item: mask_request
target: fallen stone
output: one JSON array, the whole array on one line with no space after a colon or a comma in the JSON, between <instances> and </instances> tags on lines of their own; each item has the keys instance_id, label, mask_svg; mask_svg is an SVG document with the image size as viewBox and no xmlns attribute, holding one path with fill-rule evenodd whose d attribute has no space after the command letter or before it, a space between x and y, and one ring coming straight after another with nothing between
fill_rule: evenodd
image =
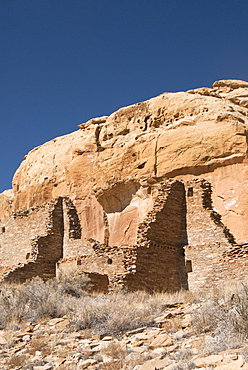
<instances>
[{"instance_id":1,"label":"fallen stone","mask_svg":"<svg viewBox=\"0 0 248 370\"><path fill-rule=\"evenodd\" d=\"M147 361L142 365L139 368L139 370L153 370L162 369L169 365L173 362L167 358L163 359L154 359Z\"/></svg>"},{"instance_id":2,"label":"fallen stone","mask_svg":"<svg viewBox=\"0 0 248 370\"><path fill-rule=\"evenodd\" d=\"M101 339L103 341L109 341L113 340L113 337L109 336L106 336Z\"/></svg>"},{"instance_id":3,"label":"fallen stone","mask_svg":"<svg viewBox=\"0 0 248 370\"><path fill-rule=\"evenodd\" d=\"M0 345L6 345L7 343L6 336L6 332L1 330L0 333Z\"/></svg>"},{"instance_id":4,"label":"fallen stone","mask_svg":"<svg viewBox=\"0 0 248 370\"><path fill-rule=\"evenodd\" d=\"M149 346L150 348L163 347L171 346L173 344L173 340L170 338L168 334L161 334L159 335L153 339Z\"/></svg>"},{"instance_id":5,"label":"fallen stone","mask_svg":"<svg viewBox=\"0 0 248 370\"><path fill-rule=\"evenodd\" d=\"M151 353L154 357L158 357L159 355L161 357L166 355L167 351L163 348L157 347L159 348L154 349Z\"/></svg>"},{"instance_id":6,"label":"fallen stone","mask_svg":"<svg viewBox=\"0 0 248 370\"><path fill-rule=\"evenodd\" d=\"M59 322L56 324L55 325L56 329L61 330L65 329L66 327L69 323L69 319L63 319L63 320Z\"/></svg>"},{"instance_id":7,"label":"fallen stone","mask_svg":"<svg viewBox=\"0 0 248 370\"><path fill-rule=\"evenodd\" d=\"M140 333L147 329L147 328L145 325L144 327L138 328L127 332L126 334L127 336L135 334Z\"/></svg>"},{"instance_id":8,"label":"fallen stone","mask_svg":"<svg viewBox=\"0 0 248 370\"><path fill-rule=\"evenodd\" d=\"M205 367L214 366L222 362L223 357L220 355L212 355L205 357L197 358L194 360L194 364L195 364L197 368L203 368Z\"/></svg>"},{"instance_id":9,"label":"fallen stone","mask_svg":"<svg viewBox=\"0 0 248 370\"><path fill-rule=\"evenodd\" d=\"M43 364L45 365L40 365L36 366L36 365L33 366L33 370L51 370L53 369L53 365L51 364Z\"/></svg>"},{"instance_id":10,"label":"fallen stone","mask_svg":"<svg viewBox=\"0 0 248 370\"><path fill-rule=\"evenodd\" d=\"M65 319L63 318L52 318L54 319L50 319L47 323L47 325L52 326L58 324L58 323L63 321Z\"/></svg>"},{"instance_id":11,"label":"fallen stone","mask_svg":"<svg viewBox=\"0 0 248 370\"><path fill-rule=\"evenodd\" d=\"M244 369L244 361L242 357L243 356L238 356L238 359L230 362L230 363L217 366L216 369L217 370L239 370Z\"/></svg>"},{"instance_id":12,"label":"fallen stone","mask_svg":"<svg viewBox=\"0 0 248 370\"><path fill-rule=\"evenodd\" d=\"M138 347L133 347L130 349L132 352L141 353L139 354L143 353L147 351L147 347L145 346L142 346Z\"/></svg>"}]
</instances>

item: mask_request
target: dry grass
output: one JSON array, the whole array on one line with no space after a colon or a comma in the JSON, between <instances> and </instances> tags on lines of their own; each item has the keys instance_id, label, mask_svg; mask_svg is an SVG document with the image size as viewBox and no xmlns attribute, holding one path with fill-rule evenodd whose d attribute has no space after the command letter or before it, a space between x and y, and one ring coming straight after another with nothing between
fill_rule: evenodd
<instances>
[{"instance_id":1,"label":"dry grass","mask_svg":"<svg viewBox=\"0 0 248 370\"><path fill-rule=\"evenodd\" d=\"M195 312L195 318L193 321L193 326L196 334L200 334L205 333L205 338L203 348L203 353L212 354L228 349L237 348L242 346L247 342L248 336L248 287L247 283L243 284L235 282L236 283L231 282L215 290L206 300L199 311Z\"/></svg>"},{"instance_id":2,"label":"dry grass","mask_svg":"<svg viewBox=\"0 0 248 370\"><path fill-rule=\"evenodd\" d=\"M11 369L20 368L26 364L27 357L23 354L22 355L14 354L14 356L13 354L9 360L8 359L6 366L7 364L7 369Z\"/></svg>"},{"instance_id":3,"label":"dry grass","mask_svg":"<svg viewBox=\"0 0 248 370\"><path fill-rule=\"evenodd\" d=\"M49 318L60 317L66 314L70 319L68 330L73 331L81 330L86 333L86 338L96 334L120 336L125 332L139 327L155 325L154 319L162 314L169 305L181 302L190 303L201 302L201 308L195 312L193 323L194 332L198 335L205 333L205 339L203 351L207 353L216 353L226 349L239 347L248 340L248 284L229 284L213 291L207 296L184 291L172 294L162 293L149 294L143 291L130 292L116 291L110 294L92 294L87 291L89 281L84 277L61 276L58 280L54 279L45 282L38 278L21 285L0 285L0 329L13 328L25 321L37 322ZM180 319L176 317L166 321L163 327L168 331L174 329L180 329ZM38 338L31 340L31 351L40 350L46 352L48 348L43 348L42 341ZM123 350L115 349L120 356L111 356L117 359L122 358Z\"/></svg>"},{"instance_id":4,"label":"dry grass","mask_svg":"<svg viewBox=\"0 0 248 370\"><path fill-rule=\"evenodd\" d=\"M230 283L206 294L201 292L197 294L185 291L170 294L166 293L158 293L152 294L142 291L131 292L117 291L107 294L95 294L87 292L88 280L83 277L74 278L70 276L62 276L57 280L52 280L45 282L37 278L22 285L1 285L0 290L0 328L15 328L23 322L28 321L44 321L48 318L60 317L66 314L70 321L67 331L81 331L82 335L88 338L94 335L108 335L119 337L124 333L139 327L156 325L155 319L174 304L183 303L188 304L201 303L193 307L201 307L195 311L191 329L203 342L202 347L198 349L204 354L214 354L227 349L236 348L247 344L248 336L248 284ZM119 369L131 369L147 360L142 354L130 353L120 343L113 341L101 350L101 356L109 356L113 361L104 364L104 370ZM64 339L57 331L49 345L45 345L44 332L37 331L29 342L26 352L34 355L39 350L43 357L56 352L56 355L68 355L74 350L69 343L62 343ZM193 369L195 365L191 362L192 356L189 350L181 350L176 353L174 359L177 363L172 370L185 370ZM181 330L181 317L175 316L164 322L163 328L166 332ZM9 369L24 366L26 355L12 355L7 365ZM5 335L10 335L8 342L10 347L15 339L11 337L11 330L7 330ZM243 356L248 358L247 349ZM63 364L58 368L63 369Z\"/></svg>"},{"instance_id":5,"label":"dry grass","mask_svg":"<svg viewBox=\"0 0 248 370\"><path fill-rule=\"evenodd\" d=\"M101 350L101 353L111 357L115 359L124 359L126 355L126 349L121 343L117 342L110 342L106 347Z\"/></svg>"},{"instance_id":6,"label":"dry grass","mask_svg":"<svg viewBox=\"0 0 248 370\"><path fill-rule=\"evenodd\" d=\"M35 337L29 342L29 346L28 350L29 354L35 355L36 351L37 351L41 352L42 356L46 356L50 355L53 351L53 348L44 341L44 337Z\"/></svg>"},{"instance_id":7,"label":"dry grass","mask_svg":"<svg viewBox=\"0 0 248 370\"><path fill-rule=\"evenodd\" d=\"M172 370L188 370L195 369L195 366L193 362L192 361L192 356L193 356L190 350L184 349L181 350L175 353L171 354L170 358L176 361L176 366L175 364L172 368Z\"/></svg>"},{"instance_id":8,"label":"dry grass","mask_svg":"<svg viewBox=\"0 0 248 370\"><path fill-rule=\"evenodd\" d=\"M143 291L139 291L127 293L118 291L108 295L91 295L80 298L71 315L71 329L74 330L91 329L92 334L111 335L117 335L127 331L135 329L142 326L154 326L154 319L163 312L167 304L178 302L178 295L171 295L164 293L155 294L151 295ZM180 300L183 298L180 294Z\"/></svg>"},{"instance_id":9,"label":"dry grass","mask_svg":"<svg viewBox=\"0 0 248 370\"><path fill-rule=\"evenodd\" d=\"M2 329L16 325L24 321L36 321L42 318L50 318L61 317L70 311L70 307L74 305L75 299L84 295L89 281L87 277L81 275L81 276L74 278L66 276L60 277L60 279L53 279L45 282L39 278L35 278L21 285L15 284L2 284L0 287L0 329Z\"/></svg>"},{"instance_id":10,"label":"dry grass","mask_svg":"<svg viewBox=\"0 0 248 370\"><path fill-rule=\"evenodd\" d=\"M168 304L174 304L180 302L192 302L197 299L192 293L183 291L171 294L165 293L158 293L152 294L142 291L132 292L128 293L120 290L107 295L101 294L90 294L87 290L89 287L89 279L82 275L77 277L62 275L58 279L54 279L44 282L41 278L36 278L21 285L16 284L0 285L0 329L4 329L10 327L17 327L21 323L26 321L35 322L49 318L61 317L67 314L70 318L69 330L85 330L87 333L105 335L117 335L129 330L132 330L142 326L150 326L154 325L154 319L161 314Z\"/></svg>"}]
</instances>

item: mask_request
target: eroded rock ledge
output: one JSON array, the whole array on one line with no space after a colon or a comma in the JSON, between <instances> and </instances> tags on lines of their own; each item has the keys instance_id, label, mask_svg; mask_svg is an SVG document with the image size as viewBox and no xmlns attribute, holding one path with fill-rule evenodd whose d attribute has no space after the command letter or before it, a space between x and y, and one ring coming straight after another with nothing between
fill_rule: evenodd
<instances>
[{"instance_id":1,"label":"eroded rock ledge","mask_svg":"<svg viewBox=\"0 0 248 370\"><path fill-rule=\"evenodd\" d=\"M23 279L37 273L46 277L56 275L56 268L67 270L71 268L91 274L96 284L103 289L121 284L133 289L143 287L149 290L175 290L188 286L186 267L190 271L190 263L185 263L184 252L194 268L189 275L189 287L212 284L221 277L235 276L234 269L229 268L231 258L239 266L244 266L248 236L247 221L248 212L247 181L247 138L248 82L236 80L222 80L214 83L212 88L200 88L186 92L166 93L147 101L122 108L108 116L94 118L80 125L79 130L46 143L28 153L13 178L13 190L0 194L0 257L3 279ZM232 257L243 255L242 259Z\"/></svg>"}]
</instances>

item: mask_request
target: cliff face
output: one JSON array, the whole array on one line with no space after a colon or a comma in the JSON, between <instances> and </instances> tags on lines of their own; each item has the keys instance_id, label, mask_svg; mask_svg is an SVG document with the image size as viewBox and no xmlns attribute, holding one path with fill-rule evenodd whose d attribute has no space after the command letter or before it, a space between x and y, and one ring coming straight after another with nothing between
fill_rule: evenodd
<instances>
[{"instance_id":1,"label":"cliff face","mask_svg":"<svg viewBox=\"0 0 248 370\"><path fill-rule=\"evenodd\" d=\"M21 210L44 203L60 195L70 196L77 204L80 220L87 225L90 237L102 228L97 223L97 215L101 211L94 195L107 189L114 188L116 184L131 181L128 185L122 185L122 189L129 187L130 194L134 194L135 183L150 184L169 178L189 179L197 177L202 177L212 182L214 207L219 211L225 223L231 230L240 243L248 239L248 229L244 227L248 214L248 198L246 193L247 173L247 142L248 82L232 80L222 80L214 83L212 88L201 88L186 92L166 93L141 103L122 108L107 117L95 118L81 125L79 130L68 135L59 137L32 150L26 157L13 178L13 189L14 195L13 210ZM108 192L113 209L122 207L121 190L116 188L112 195ZM95 216L87 214L87 209L94 209ZM149 199L141 206L149 208ZM1 212L8 213L7 206L3 206Z\"/></svg>"},{"instance_id":2,"label":"cliff face","mask_svg":"<svg viewBox=\"0 0 248 370\"><path fill-rule=\"evenodd\" d=\"M54 232L50 225L44 225L43 238L38 247L37 255L30 261L34 240L40 240L41 236L32 215L44 213L44 209L53 208L58 199L61 204L58 219L60 238L57 256L52 266L66 270L70 267L93 274L99 285L124 284L134 289L145 285L148 289L173 290L188 286L184 257L184 245L187 256L194 264L189 284L200 286L218 279L223 267L228 271L229 260L236 252L234 246L240 244L239 251L246 254L244 245L248 240L248 229L246 225L248 214L248 197L246 189L248 177L247 162L248 82L233 80L222 80L214 83L212 88L201 88L185 92L165 93L147 101L122 108L108 116L94 118L79 126L79 130L46 143L32 150L25 158L13 178L13 190L0 194L0 232L1 242L7 249L12 246L14 236L8 229L18 229L27 261L20 261L23 271L35 272L34 264L39 262L41 266L49 248L50 239ZM32 240L27 240L19 229L22 222L29 231L29 224L32 229ZM19 275L14 271L18 263L15 256L7 265L3 276L11 265L12 277ZM0 249L0 266L5 258ZM49 213L45 218L54 223ZM191 269L189 261L187 268Z\"/></svg>"}]
</instances>

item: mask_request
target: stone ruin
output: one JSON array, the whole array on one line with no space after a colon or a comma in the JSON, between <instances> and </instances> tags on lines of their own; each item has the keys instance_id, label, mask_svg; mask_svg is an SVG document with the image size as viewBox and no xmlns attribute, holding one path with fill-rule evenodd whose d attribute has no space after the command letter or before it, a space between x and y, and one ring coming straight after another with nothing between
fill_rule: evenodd
<instances>
[{"instance_id":1,"label":"stone ruin","mask_svg":"<svg viewBox=\"0 0 248 370\"><path fill-rule=\"evenodd\" d=\"M79 130L52 140L30 151L17 170L12 181L13 189L0 193L0 279L7 281L23 281L37 275L45 279L56 276L61 272L88 273L96 289L106 291L122 285L130 290L143 289L150 291L173 291L181 289L198 289L212 287L220 281L228 279L242 279L247 276L248 254L248 197L247 193L248 173L248 82L236 80L221 80L214 83L212 88L202 88L176 93L165 93L144 102L121 108L108 116L94 118L79 125Z\"/></svg>"},{"instance_id":2,"label":"stone ruin","mask_svg":"<svg viewBox=\"0 0 248 370\"><path fill-rule=\"evenodd\" d=\"M62 196L23 212L16 212L0 222L0 278L6 281L24 281L36 276L46 279L54 277L60 272L81 274L86 273L91 279L96 290L107 291L119 286L132 290L144 289L150 292L157 291L173 291L197 287L211 286L222 277L229 275L228 260L233 251L242 250L241 246L237 245L233 236L222 222L219 214L212 209L211 184L202 178L186 182L170 179L161 183L145 187L134 181L121 183L95 194L99 209L91 209L91 213L96 211L101 229L102 240L92 237L87 237L88 230L85 230L78 217L77 209L68 196Z\"/></svg>"}]
</instances>

